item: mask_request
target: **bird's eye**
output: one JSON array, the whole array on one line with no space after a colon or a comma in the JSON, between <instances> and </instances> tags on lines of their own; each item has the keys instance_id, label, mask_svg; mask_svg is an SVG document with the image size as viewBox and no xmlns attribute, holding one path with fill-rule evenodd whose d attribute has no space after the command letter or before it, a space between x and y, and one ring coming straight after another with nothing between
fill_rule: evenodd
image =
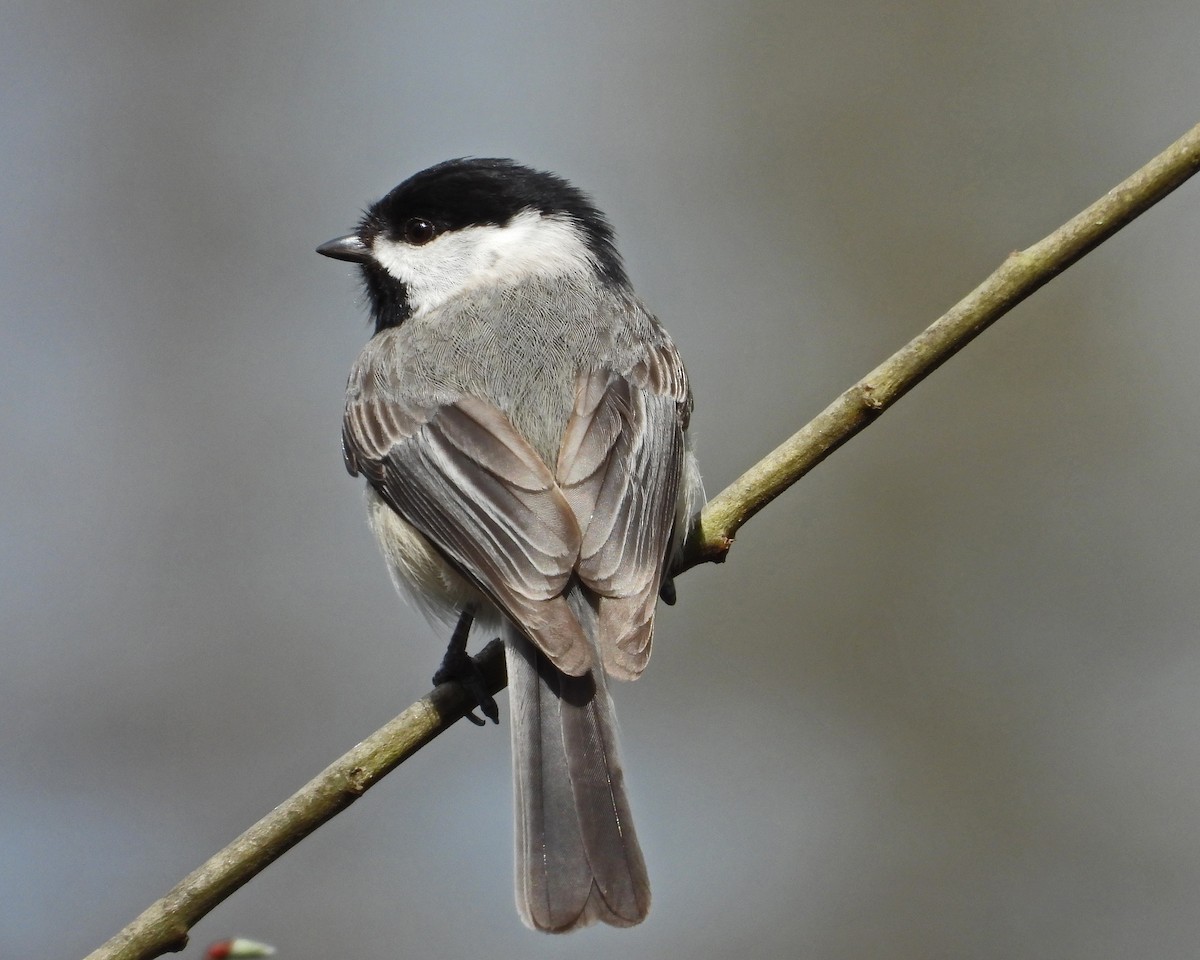
<instances>
[{"instance_id":1,"label":"bird's eye","mask_svg":"<svg viewBox=\"0 0 1200 960\"><path fill-rule=\"evenodd\" d=\"M423 218L411 218L404 225L404 238L407 243L417 246L423 245L431 241L437 233L434 224Z\"/></svg>"}]
</instances>

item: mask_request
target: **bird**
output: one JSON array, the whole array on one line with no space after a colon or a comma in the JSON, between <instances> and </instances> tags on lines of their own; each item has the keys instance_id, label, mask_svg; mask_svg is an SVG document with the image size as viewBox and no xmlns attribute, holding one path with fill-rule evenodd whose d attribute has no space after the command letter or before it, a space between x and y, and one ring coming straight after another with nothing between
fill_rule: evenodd
<instances>
[{"instance_id":1,"label":"bird","mask_svg":"<svg viewBox=\"0 0 1200 960\"><path fill-rule=\"evenodd\" d=\"M629 807L608 680L640 677L650 656L657 599L675 600L671 571L704 497L689 430L693 395L674 340L635 295L614 239L613 227L589 197L567 180L508 159L464 157L446 161L412 175L366 209L355 230L317 247L318 254L358 264L374 331L349 374L341 438L348 473L365 478L368 517L395 584L435 624L454 624L450 645L435 681L460 678L494 721L497 707L472 673L465 642L473 626L498 631L504 641L511 718L516 842L515 884L518 915L532 929L559 933L601 922L622 928L639 924L650 908L650 883Z\"/></svg>"}]
</instances>

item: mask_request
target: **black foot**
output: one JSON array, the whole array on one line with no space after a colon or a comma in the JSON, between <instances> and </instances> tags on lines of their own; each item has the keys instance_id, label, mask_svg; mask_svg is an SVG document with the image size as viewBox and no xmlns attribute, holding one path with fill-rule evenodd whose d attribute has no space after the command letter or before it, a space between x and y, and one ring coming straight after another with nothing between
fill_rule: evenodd
<instances>
[{"instance_id":1,"label":"black foot","mask_svg":"<svg viewBox=\"0 0 1200 960\"><path fill-rule=\"evenodd\" d=\"M668 575L663 580L660 586L659 595L660 599L667 605L675 605L677 596L673 577Z\"/></svg>"},{"instance_id":2,"label":"black foot","mask_svg":"<svg viewBox=\"0 0 1200 960\"><path fill-rule=\"evenodd\" d=\"M469 608L463 611L453 633L441 665L431 680L436 685L449 682L457 682L471 698L482 713L495 724L499 722L498 704L489 692L485 678L474 660L466 651L467 640L473 620L473 610ZM480 727L486 723L471 710L466 715L467 719Z\"/></svg>"}]
</instances>

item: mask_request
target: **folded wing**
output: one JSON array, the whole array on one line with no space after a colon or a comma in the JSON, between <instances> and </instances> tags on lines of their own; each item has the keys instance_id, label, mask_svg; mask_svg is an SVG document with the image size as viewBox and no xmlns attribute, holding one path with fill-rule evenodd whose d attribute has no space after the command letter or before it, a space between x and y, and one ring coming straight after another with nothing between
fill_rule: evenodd
<instances>
[{"instance_id":1,"label":"folded wing","mask_svg":"<svg viewBox=\"0 0 1200 960\"><path fill-rule=\"evenodd\" d=\"M585 674L593 662L590 642L562 596L580 553L582 535L576 518L548 467L502 412L481 399L466 397L432 410L416 410L366 389L348 402L343 425L343 444L348 470L363 474L392 509L433 543L454 566L490 596L530 637L561 671L573 675Z\"/></svg>"},{"instance_id":2,"label":"folded wing","mask_svg":"<svg viewBox=\"0 0 1200 960\"><path fill-rule=\"evenodd\" d=\"M653 615L676 519L676 506L685 450L684 437L689 398L686 376L671 345L657 347L625 377L603 368L579 374L574 411L566 429L556 468L557 479L583 533L577 571L581 581L598 595L599 630L598 647L607 673L627 680L639 676L649 659L653 628Z\"/></svg>"}]
</instances>

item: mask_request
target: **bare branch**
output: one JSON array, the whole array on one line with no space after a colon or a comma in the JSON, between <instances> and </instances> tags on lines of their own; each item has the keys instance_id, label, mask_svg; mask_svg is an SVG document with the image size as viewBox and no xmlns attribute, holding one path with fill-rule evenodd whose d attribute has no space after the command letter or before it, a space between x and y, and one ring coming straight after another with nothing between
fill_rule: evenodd
<instances>
[{"instance_id":1,"label":"bare branch","mask_svg":"<svg viewBox=\"0 0 1200 960\"><path fill-rule=\"evenodd\" d=\"M185 948L191 927L227 897L310 833L359 798L366 790L449 727L475 705L457 684L442 684L329 766L324 771L180 882L107 943L89 955L85 960L143 960ZM490 642L475 659L482 668L490 693L498 693L506 684L502 642Z\"/></svg>"},{"instance_id":2,"label":"bare branch","mask_svg":"<svg viewBox=\"0 0 1200 960\"><path fill-rule=\"evenodd\" d=\"M879 417L892 404L1009 310L1175 189L1200 169L1200 124L1141 169L1042 241L1012 255L984 282L916 338L840 396L813 420L708 503L691 537L682 570L703 562L723 561L742 525L823 459ZM144 960L184 948L191 927L221 901L314 830L356 800L367 789L460 718L472 706L456 684L441 685L353 749L186 878L86 960ZM505 686L502 645L493 641L477 657L493 694Z\"/></svg>"},{"instance_id":3,"label":"bare branch","mask_svg":"<svg viewBox=\"0 0 1200 960\"><path fill-rule=\"evenodd\" d=\"M918 336L842 394L807 425L746 472L708 504L692 536L682 570L702 562L722 562L738 530L750 518L857 433L866 428L891 405L1003 315L1175 189L1200 169L1200 124L1123 182L1028 250L1013 252L991 276Z\"/></svg>"}]
</instances>

